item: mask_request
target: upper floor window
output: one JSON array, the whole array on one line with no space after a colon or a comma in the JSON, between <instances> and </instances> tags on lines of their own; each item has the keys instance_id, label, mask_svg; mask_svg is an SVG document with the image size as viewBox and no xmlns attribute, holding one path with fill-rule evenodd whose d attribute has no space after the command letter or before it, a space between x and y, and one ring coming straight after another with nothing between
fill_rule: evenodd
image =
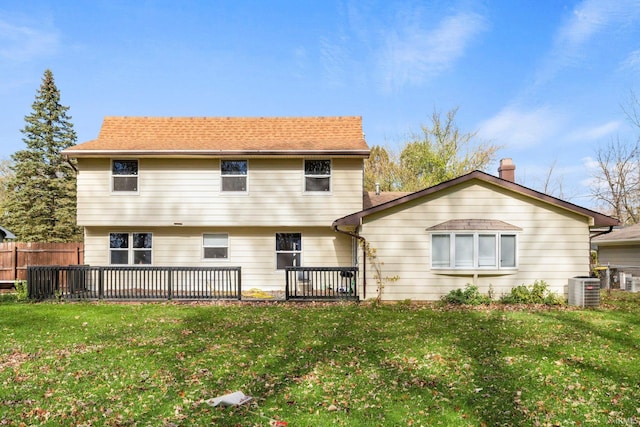
<instances>
[{"instance_id":1,"label":"upper floor window","mask_svg":"<svg viewBox=\"0 0 640 427\"><path fill-rule=\"evenodd\" d=\"M513 268L517 267L516 235L511 233L473 232L461 232L457 233L444 233L432 234L431 257L431 264L433 269L494 269Z\"/></svg>"},{"instance_id":2,"label":"upper floor window","mask_svg":"<svg viewBox=\"0 0 640 427\"><path fill-rule=\"evenodd\" d=\"M305 192L326 192L331 190L331 160L306 160L304 165L305 169L304 173L305 179Z\"/></svg>"},{"instance_id":3,"label":"upper floor window","mask_svg":"<svg viewBox=\"0 0 640 427\"><path fill-rule=\"evenodd\" d=\"M277 269L283 269L288 266L300 266L301 264L302 247L301 242L301 233L276 233L276 257Z\"/></svg>"},{"instance_id":4,"label":"upper floor window","mask_svg":"<svg viewBox=\"0 0 640 427\"><path fill-rule=\"evenodd\" d=\"M110 233L110 264L115 265L139 264L144 265L148 265L152 264L152 233Z\"/></svg>"},{"instance_id":5,"label":"upper floor window","mask_svg":"<svg viewBox=\"0 0 640 427\"><path fill-rule=\"evenodd\" d=\"M223 192L247 192L247 175L248 167L247 160L221 160L221 182L222 180L221 188Z\"/></svg>"},{"instance_id":6,"label":"upper floor window","mask_svg":"<svg viewBox=\"0 0 640 427\"><path fill-rule=\"evenodd\" d=\"M117 192L134 192L138 191L138 160L112 160L112 191Z\"/></svg>"},{"instance_id":7,"label":"upper floor window","mask_svg":"<svg viewBox=\"0 0 640 427\"><path fill-rule=\"evenodd\" d=\"M212 233L210 234L204 234L203 239L203 254L204 259L228 259L228 234L218 233L214 234Z\"/></svg>"}]
</instances>

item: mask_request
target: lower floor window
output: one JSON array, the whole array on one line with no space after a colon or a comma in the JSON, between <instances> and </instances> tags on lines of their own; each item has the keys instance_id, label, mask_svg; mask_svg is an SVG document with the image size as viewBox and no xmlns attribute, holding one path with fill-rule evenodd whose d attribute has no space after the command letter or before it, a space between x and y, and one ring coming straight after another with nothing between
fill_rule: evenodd
<instances>
[{"instance_id":1,"label":"lower floor window","mask_svg":"<svg viewBox=\"0 0 640 427\"><path fill-rule=\"evenodd\" d=\"M204 259L228 259L228 234L220 233L212 234L204 234L203 239L203 243Z\"/></svg>"},{"instance_id":2,"label":"lower floor window","mask_svg":"<svg viewBox=\"0 0 640 427\"><path fill-rule=\"evenodd\" d=\"M288 266L300 266L301 264L302 249L301 240L301 233L276 233L276 257L277 269L284 269Z\"/></svg>"},{"instance_id":3,"label":"lower floor window","mask_svg":"<svg viewBox=\"0 0 640 427\"><path fill-rule=\"evenodd\" d=\"M110 233L110 264L115 265L126 265L130 264L147 265L152 264L152 233L137 233Z\"/></svg>"},{"instance_id":4,"label":"lower floor window","mask_svg":"<svg viewBox=\"0 0 640 427\"><path fill-rule=\"evenodd\" d=\"M432 234L431 261L432 268L453 269L487 269L516 268L516 234L477 232Z\"/></svg>"}]
</instances>

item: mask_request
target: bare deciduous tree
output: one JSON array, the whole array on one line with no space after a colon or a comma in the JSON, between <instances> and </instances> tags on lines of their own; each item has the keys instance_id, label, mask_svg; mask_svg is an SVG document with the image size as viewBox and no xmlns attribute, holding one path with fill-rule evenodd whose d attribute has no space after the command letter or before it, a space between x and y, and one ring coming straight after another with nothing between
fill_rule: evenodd
<instances>
[{"instance_id":1,"label":"bare deciduous tree","mask_svg":"<svg viewBox=\"0 0 640 427\"><path fill-rule=\"evenodd\" d=\"M639 112L640 104L640 100L637 96L635 92L632 91L626 103L621 106L621 107L627 118L632 124L639 128L640 128L640 110Z\"/></svg>"},{"instance_id":2,"label":"bare deciduous tree","mask_svg":"<svg viewBox=\"0 0 640 427\"><path fill-rule=\"evenodd\" d=\"M556 166L557 160L554 160L548 169L544 178L544 181L540 190L542 192L549 195L562 199L567 200L571 199L570 195L565 191L564 183L562 175L558 175L556 172Z\"/></svg>"},{"instance_id":3,"label":"bare deciduous tree","mask_svg":"<svg viewBox=\"0 0 640 427\"><path fill-rule=\"evenodd\" d=\"M640 147L638 141L628 144L617 139L604 146L599 148L596 152L595 160L596 164L596 169L593 175L593 182L591 188L591 196L597 203L601 204L615 216L625 224L635 224L640 221Z\"/></svg>"}]
</instances>

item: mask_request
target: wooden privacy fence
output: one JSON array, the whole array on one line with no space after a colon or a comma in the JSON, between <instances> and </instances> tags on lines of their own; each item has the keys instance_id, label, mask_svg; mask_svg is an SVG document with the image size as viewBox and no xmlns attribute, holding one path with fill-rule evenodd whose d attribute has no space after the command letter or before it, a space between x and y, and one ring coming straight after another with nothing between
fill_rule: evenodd
<instances>
[{"instance_id":1,"label":"wooden privacy fence","mask_svg":"<svg viewBox=\"0 0 640 427\"><path fill-rule=\"evenodd\" d=\"M95 267L79 266L28 266L27 290L29 299L40 300L58 298L71 300L78 299L86 299L90 300L105 299L122 300L177 299L195 300L208 299L241 299L241 267L153 267L121 266Z\"/></svg>"},{"instance_id":2,"label":"wooden privacy fence","mask_svg":"<svg viewBox=\"0 0 640 427\"><path fill-rule=\"evenodd\" d=\"M84 247L83 243L35 243L13 242L4 242L0 244L0 282L12 282L16 280L27 280L27 267L31 265L78 265L84 263Z\"/></svg>"}]
</instances>

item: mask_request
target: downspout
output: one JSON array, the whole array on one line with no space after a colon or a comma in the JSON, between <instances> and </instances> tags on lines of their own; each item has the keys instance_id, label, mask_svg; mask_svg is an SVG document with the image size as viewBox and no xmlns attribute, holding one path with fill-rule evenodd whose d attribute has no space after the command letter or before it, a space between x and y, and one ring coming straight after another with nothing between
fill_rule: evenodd
<instances>
[{"instance_id":1,"label":"downspout","mask_svg":"<svg viewBox=\"0 0 640 427\"><path fill-rule=\"evenodd\" d=\"M358 234L345 231L339 229L337 224L332 226L334 231L339 233L344 234L357 239L361 241L362 243L363 256L362 265L363 289L363 299L366 299L366 239Z\"/></svg>"},{"instance_id":2,"label":"downspout","mask_svg":"<svg viewBox=\"0 0 640 427\"><path fill-rule=\"evenodd\" d=\"M614 226L609 226L609 229L605 231L598 232L593 235L590 235L589 239L590 261L590 266L591 264L591 251L592 239L599 236L610 233L613 231ZM609 278L607 277L607 287L609 287ZM607 276L609 275L609 267L607 267ZM598 264L595 265L599 265L599 261L598 259Z\"/></svg>"}]
</instances>

